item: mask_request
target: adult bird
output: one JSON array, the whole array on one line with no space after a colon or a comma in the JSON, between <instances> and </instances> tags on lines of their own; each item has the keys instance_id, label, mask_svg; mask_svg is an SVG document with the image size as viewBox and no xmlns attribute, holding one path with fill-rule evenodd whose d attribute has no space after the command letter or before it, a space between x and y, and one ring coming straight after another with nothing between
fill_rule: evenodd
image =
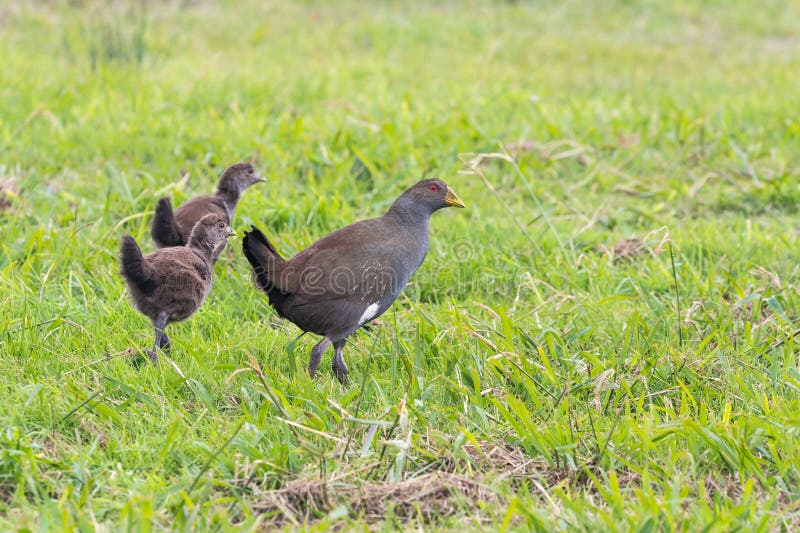
<instances>
[{"instance_id":1,"label":"adult bird","mask_svg":"<svg viewBox=\"0 0 800 533\"><path fill-rule=\"evenodd\" d=\"M267 181L250 163L237 163L227 168L220 177L215 195L194 197L173 212L171 202L168 197L161 198L157 204L151 227L151 235L158 248L186 245L193 227L203 216L214 213L222 216L229 225L237 204L243 192L253 184ZM214 263L224 248L224 243L212 254Z\"/></svg>"},{"instance_id":2,"label":"adult bird","mask_svg":"<svg viewBox=\"0 0 800 533\"><path fill-rule=\"evenodd\" d=\"M283 259L263 233L255 227L243 237L243 251L253 268L255 285L266 293L270 303L281 317L288 319L304 331L324 336L311 350L309 372L313 379L324 351L332 344L335 352L332 364L335 375L342 384L347 382L348 370L343 357L343 350L348 336L387 310L425 258L429 245L429 219L434 212L445 207L466 207L456 194L441 179L426 179L410 187L392 204L386 213L378 218L360 221L329 234L288 260Z\"/></svg>"},{"instance_id":3,"label":"adult bird","mask_svg":"<svg viewBox=\"0 0 800 533\"><path fill-rule=\"evenodd\" d=\"M129 235L122 237L120 257L120 272L126 281L135 307L152 321L156 336L154 349L147 352L153 362L157 360L156 349L169 349L170 341L164 330L169 323L185 320L200 307L211 290L213 255L218 246L234 233L223 215L214 213L204 216L192 229L186 246L163 248L144 257L134 238Z\"/></svg>"}]
</instances>

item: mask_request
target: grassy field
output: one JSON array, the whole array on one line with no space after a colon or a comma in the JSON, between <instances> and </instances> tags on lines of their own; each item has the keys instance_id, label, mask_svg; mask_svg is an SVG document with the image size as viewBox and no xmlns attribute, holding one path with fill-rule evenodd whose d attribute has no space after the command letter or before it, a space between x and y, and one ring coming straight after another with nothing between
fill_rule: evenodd
<instances>
[{"instance_id":1,"label":"grassy field","mask_svg":"<svg viewBox=\"0 0 800 533\"><path fill-rule=\"evenodd\" d=\"M792 337L800 320L800 114L800 5L793 1L371 3L187 1L115 2L6 0L0 8L0 529L213 530L344 527L542 530L789 530L800 527L800 341ZM197 193L210 192L225 165L251 159L271 181L246 192L232 227L239 233L253 223L265 230L284 254L293 254L335 228L382 212L403 189L423 176L442 176L469 206L434 215L429 258L379 325L354 336L345 351L353 383L342 388L331 373L329 351L314 382L305 373L308 351L318 339L279 319L249 281L249 268L236 240L215 267L215 285L207 304L189 321L169 327L174 348L157 366L135 364L152 342L152 326L131 307L116 265L119 238L129 232L150 252L149 223L156 200L169 193L177 205Z\"/></svg>"}]
</instances>

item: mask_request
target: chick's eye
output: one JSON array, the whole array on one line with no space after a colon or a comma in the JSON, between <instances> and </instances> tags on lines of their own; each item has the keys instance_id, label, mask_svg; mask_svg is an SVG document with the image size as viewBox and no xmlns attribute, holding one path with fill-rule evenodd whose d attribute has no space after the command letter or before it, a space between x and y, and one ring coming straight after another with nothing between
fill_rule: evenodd
<instances>
[{"instance_id":1,"label":"chick's eye","mask_svg":"<svg viewBox=\"0 0 800 533\"><path fill-rule=\"evenodd\" d=\"M220 229L224 229L225 225L223 222L221 222L218 224L218 228Z\"/></svg>"},{"instance_id":2,"label":"chick's eye","mask_svg":"<svg viewBox=\"0 0 800 533\"><path fill-rule=\"evenodd\" d=\"M434 192L438 190L437 186L435 185L430 185L429 189Z\"/></svg>"},{"instance_id":3,"label":"chick's eye","mask_svg":"<svg viewBox=\"0 0 800 533\"><path fill-rule=\"evenodd\" d=\"M252 174L254 173L254 169L253 168L249 168L247 171L248 174Z\"/></svg>"}]
</instances>

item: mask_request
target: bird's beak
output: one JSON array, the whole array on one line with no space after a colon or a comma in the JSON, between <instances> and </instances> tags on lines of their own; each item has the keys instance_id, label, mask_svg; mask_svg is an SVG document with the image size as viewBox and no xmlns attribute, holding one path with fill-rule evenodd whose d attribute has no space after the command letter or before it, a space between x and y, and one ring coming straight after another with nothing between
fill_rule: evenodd
<instances>
[{"instance_id":1,"label":"bird's beak","mask_svg":"<svg viewBox=\"0 0 800 533\"><path fill-rule=\"evenodd\" d=\"M448 187L444 201L447 206L452 207L465 208L465 204L463 202L450 187Z\"/></svg>"},{"instance_id":2,"label":"bird's beak","mask_svg":"<svg viewBox=\"0 0 800 533\"><path fill-rule=\"evenodd\" d=\"M257 173L255 182L257 183L260 182L265 182L267 181L266 177L265 179L261 173Z\"/></svg>"},{"instance_id":3,"label":"bird's beak","mask_svg":"<svg viewBox=\"0 0 800 533\"><path fill-rule=\"evenodd\" d=\"M236 236L236 232L229 228L227 232L226 233L227 237L234 237Z\"/></svg>"}]
</instances>

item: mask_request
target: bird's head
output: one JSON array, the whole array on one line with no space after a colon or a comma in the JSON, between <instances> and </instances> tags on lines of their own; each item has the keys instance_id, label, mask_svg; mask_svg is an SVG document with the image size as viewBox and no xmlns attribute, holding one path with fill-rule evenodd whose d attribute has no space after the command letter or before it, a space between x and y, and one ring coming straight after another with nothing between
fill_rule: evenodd
<instances>
[{"instance_id":1,"label":"bird's head","mask_svg":"<svg viewBox=\"0 0 800 533\"><path fill-rule=\"evenodd\" d=\"M235 235L235 233L230 227L227 219L221 215L213 213L205 216L198 221L193 228L189 240L189 245L209 250L213 250L227 239Z\"/></svg>"},{"instance_id":2,"label":"bird's head","mask_svg":"<svg viewBox=\"0 0 800 533\"><path fill-rule=\"evenodd\" d=\"M233 193L238 197L241 193L253 184L267 181L251 163L244 162L235 164L229 167L225 170L220 178L218 186L218 192Z\"/></svg>"},{"instance_id":3,"label":"bird's head","mask_svg":"<svg viewBox=\"0 0 800 533\"><path fill-rule=\"evenodd\" d=\"M426 212L432 213L439 209L447 207L455 207L464 208L465 205L452 189L442 180L437 178L421 180L405 191L398 200L401 205L411 207L413 206Z\"/></svg>"}]
</instances>

